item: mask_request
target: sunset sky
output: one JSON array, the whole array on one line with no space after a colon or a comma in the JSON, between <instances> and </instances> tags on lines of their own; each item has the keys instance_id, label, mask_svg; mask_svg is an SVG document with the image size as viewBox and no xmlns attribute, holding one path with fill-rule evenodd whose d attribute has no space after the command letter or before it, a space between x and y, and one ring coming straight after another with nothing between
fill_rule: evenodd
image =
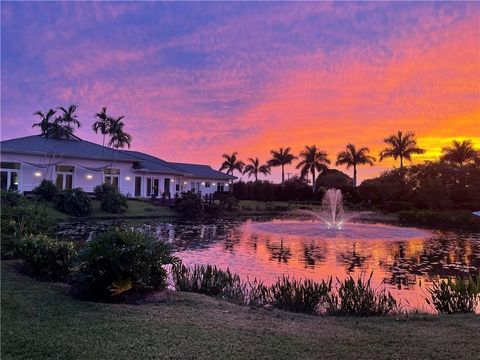
<instances>
[{"instance_id":1,"label":"sunset sky","mask_svg":"<svg viewBox=\"0 0 480 360\"><path fill-rule=\"evenodd\" d=\"M223 152L238 151L242 159L257 156L267 161L271 149L290 145L296 154L305 145L314 144L327 151L332 162L348 142L370 147L375 157L383 146L382 138L398 130L413 130L427 152L418 160L438 158L441 147L456 139L470 138L480 148L480 2L450 3L391 3L383 2L361 3L133 3L53 3L1 2L1 140L35 134L33 111L77 103L82 126L77 133L81 138L101 143L101 138L90 130L96 113L105 105L113 116L126 116L126 130L133 135L132 148L174 161L207 163L218 169ZM393 166L393 161L385 161L374 167L358 169L361 180ZM279 180L276 169L272 179Z\"/></svg>"}]
</instances>

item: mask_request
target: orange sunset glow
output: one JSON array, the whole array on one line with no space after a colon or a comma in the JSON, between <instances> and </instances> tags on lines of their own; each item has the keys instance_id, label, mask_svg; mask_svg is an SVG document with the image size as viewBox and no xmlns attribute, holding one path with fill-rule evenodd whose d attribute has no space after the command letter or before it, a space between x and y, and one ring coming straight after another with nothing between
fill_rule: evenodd
<instances>
[{"instance_id":1,"label":"orange sunset glow","mask_svg":"<svg viewBox=\"0 0 480 360\"><path fill-rule=\"evenodd\" d=\"M84 126L78 130L78 136L99 143L99 138L89 131L95 113L104 105L113 113L125 116L128 129L133 138L132 148L174 161L207 163L218 169L222 153L238 151L241 159L257 156L263 161L268 160L271 149L290 146L296 154L306 145L314 144L327 152L331 161L349 142L369 147L375 157L384 146L382 139L398 130L414 131L425 154L414 157L414 162L438 159L441 149L455 139L471 139L475 147L480 146L480 40L478 3L377 3L261 3L250 6L235 4L201 4L191 5L210 17L187 15L183 11L186 4L125 3L120 6L104 3L48 4L40 8L34 4L2 3L2 35L4 51L13 55L2 59L2 139L34 133L30 127L33 112L60 103L76 103ZM397 164L390 158L372 167L363 167L359 172L360 179L372 177ZM57 12L59 16L45 24L37 13ZM279 181L279 169L275 168L270 179ZM70 15L71 26L65 31L65 15ZM147 14L158 10L159 23ZM144 16L141 27L134 20L136 16ZM95 14L87 19L82 13ZM292 165L287 172L297 172Z\"/></svg>"}]
</instances>

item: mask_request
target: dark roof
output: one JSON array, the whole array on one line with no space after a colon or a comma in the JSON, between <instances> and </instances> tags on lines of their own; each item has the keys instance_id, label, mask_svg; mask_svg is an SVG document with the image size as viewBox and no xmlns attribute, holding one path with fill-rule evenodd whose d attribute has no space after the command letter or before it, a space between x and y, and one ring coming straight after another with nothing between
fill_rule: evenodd
<instances>
[{"instance_id":1,"label":"dark roof","mask_svg":"<svg viewBox=\"0 0 480 360\"><path fill-rule=\"evenodd\" d=\"M168 162L159 158L138 151L122 150L116 151L110 148L77 138L63 139L49 138L38 135L33 135L14 139L6 140L0 142L0 150L3 152L10 152L30 154L55 156L59 158L64 157L102 159L109 160L116 157L117 161L124 161L133 162L133 169L165 173L202 178L208 178L228 180L237 178L215 170L208 165Z\"/></svg>"},{"instance_id":2,"label":"dark roof","mask_svg":"<svg viewBox=\"0 0 480 360\"><path fill-rule=\"evenodd\" d=\"M229 175L213 169L208 165L191 164L187 163L181 163L171 162L170 164L184 171L194 175L196 177L203 177L230 180L236 179L236 177Z\"/></svg>"},{"instance_id":3,"label":"dark roof","mask_svg":"<svg viewBox=\"0 0 480 360\"><path fill-rule=\"evenodd\" d=\"M67 139L48 138L40 135L33 135L24 137L1 141L0 148L2 152L13 152L29 154L39 154L60 157L90 158L93 159L102 159L102 155L105 160L114 159L116 155L116 161L134 161L130 156L122 154L120 151L115 155L116 150L87 141L73 138Z\"/></svg>"},{"instance_id":4,"label":"dark roof","mask_svg":"<svg viewBox=\"0 0 480 360\"><path fill-rule=\"evenodd\" d=\"M136 163L134 166L134 169L141 170L145 170L155 172L161 172L182 175L186 175L184 170L179 169L167 162L159 158L143 153L136 151L128 151L122 150L121 152L135 159Z\"/></svg>"}]
</instances>

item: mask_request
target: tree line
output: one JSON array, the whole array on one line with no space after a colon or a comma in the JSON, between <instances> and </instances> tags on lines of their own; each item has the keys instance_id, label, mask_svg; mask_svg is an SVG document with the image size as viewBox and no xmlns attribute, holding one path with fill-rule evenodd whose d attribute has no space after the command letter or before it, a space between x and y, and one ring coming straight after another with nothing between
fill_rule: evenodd
<instances>
[{"instance_id":1,"label":"tree line","mask_svg":"<svg viewBox=\"0 0 480 360\"><path fill-rule=\"evenodd\" d=\"M296 157L291 151L290 147L281 148L277 150L271 150L271 158L263 165L258 157L248 158L246 163L238 158L238 152L222 155L223 161L219 170L231 175L236 171L249 177L253 176L257 183L259 174L270 175L272 167L281 167L281 185L285 185L285 166L291 165L294 160L300 160L296 165L296 169L300 170L300 178L309 182L311 177L313 194L316 192L316 181L319 174L326 171L331 162L326 151L320 150L316 145L306 146ZM379 152L379 161L389 158L400 161L400 170L404 170L404 160L411 161L414 154L423 154L426 150L418 147L414 132L398 132L383 139L387 146ZM455 141L450 146L442 148L442 155L439 161L456 166L462 166L468 164L475 164L480 166L480 151L475 149L471 140ZM365 146L358 147L354 144L348 143L344 151L338 152L335 163L336 166L343 165L348 169L353 168L353 186L357 186L357 167L361 165L375 165L376 157L371 156L369 148Z\"/></svg>"}]
</instances>

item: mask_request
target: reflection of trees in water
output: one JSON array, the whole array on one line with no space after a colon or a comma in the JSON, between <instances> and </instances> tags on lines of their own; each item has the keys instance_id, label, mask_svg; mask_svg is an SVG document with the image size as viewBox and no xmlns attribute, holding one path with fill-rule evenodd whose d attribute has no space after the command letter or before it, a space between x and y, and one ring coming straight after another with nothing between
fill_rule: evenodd
<instances>
[{"instance_id":1,"label":"reflection of trees in water","mask_svg":"<svg viewBox=\"0 0 480 360\"><path fill-rule=\"evenodd\" d=\"M346 269L347 273L353 272L356 268L363 269L365 261L371 257L371 255L363 255L358 252L357 253L356 244L354 241L352 251L343 252L337 255L337 261L345 265L346 265Z\"/></svg>"},{"instance_id":2,"label":"reflection of trees in water","mask_svg":"<svg viewBox=\"0 0 480 360\"><path fill-rule=\"evenodd\" d=\"M456 276L467 276L476 272L480 269L480 240L467 235L462 235L450 233L446 233L432 238L423 242L421 248L410 250L408 248L408 242L398 242L389 247L388 251L392 256L394 260L391 264L380 262L380 266L391 273L391 278L387 281L400 287L416 283L416 275L424 276L429 281L439 278L444 278Z\"/></svg>"},{"instance_id":3,"label":"reflection of trees in water","mask_svg":"<svg viewBox=\"0 0 480 360\"><path fill-rule=\"evenodd\" d=\"M275 260L279 263L288 263L288 261L292 256L292 254L289 246L285 246L283 238L281 238L279 243L277 242L272 242L268 239L266 245L267 249L271 252L270 260Z\"/></svg>"},{"instance_id":4,"label":"reflection of trees in water","mask_svg":"<svg viewBox=\"0 0 480 360\"><path fill-rule=\"evenodd\" d=\"M327 253L327 248L324 242L317 242L313 241L308 244L306 243L303 244L303 257L302 259L305 264L305 267L310 267L314 268L316 264L320 263L325 262L326 257Z\"/></svg>"}]
</instances>

